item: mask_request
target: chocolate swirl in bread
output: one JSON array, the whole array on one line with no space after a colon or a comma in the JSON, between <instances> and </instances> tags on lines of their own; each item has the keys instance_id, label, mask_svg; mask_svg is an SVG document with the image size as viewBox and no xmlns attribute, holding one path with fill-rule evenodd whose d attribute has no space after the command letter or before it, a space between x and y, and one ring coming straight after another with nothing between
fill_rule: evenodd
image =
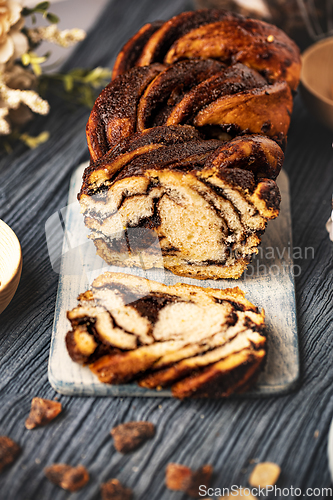
<instances>
[{"instance_id":1,"label":"chocolate swirl in bread","mask_svg":"<svg viewBox=\"0 0 333 500\"><path fill-rule=\"evenodd\" d=\"M202 279L237 278L242 274L252 254L257 252L257 247L268 220L278 216L280 197L278 188L274 180L280 171L284 155L279 146L269 138L254 135L239 137L224 143L214 140L201 140L194 128L187 126L154 127L123 140L94 167L86 171L80 197L81 206L85 216L85 224L89 227L99 255L110 264L140 267L142 258L146 268L163 266L176 274ZM141 232L141 238L137 237L135 247L129 244L134 227L137 234ZM155 234L160 243L157 248L151 242Z\"/></svg>"},{"instance_id":2,"label":"chocolate swirl in bread","mask_svg":"<svg viewBox=\"0 0 333 500\"><path fill-rule=\"evenodd\" d=\"M245 298L243 292L237 288L223 290L179 284L170 286L126 274L109 272L96 278L90 290L80 295L78 306L67 313L73 329L66 336L67 347L72 360L82 364L87 364L103 383L119 384L136 381L143 387L154 388L171 387L173 395L181 399L188 397L223 397L246 389L257 377L265 359L266 347L264 312L259 313L258 309Z\"/></svg>"},{"instance_id":3,"label":"chocolate swirl in bread","mask_svg":"<svg viewBox=\"0 0 333 500\"><path fill-rule=\"evenodd\" d=\"M176 274L200 278L236 278L241 275L257 247L268 220L279 214L280 195L275 180L281 168L292 107L292 92L297 86L300 68L299 51L293 42L279 29L266 23L217 10L203 10L181 14L164 23L147 24L124 46L115 63L112 81L97 98L87 125L87 138L91 159L91 165L86 169L79 198L82 211L99 255L110 264L137 266L143 255L146 268L163 266ZM129 234L135 227L143 238L137 237L136 252L129 243ZM151 248L149 232L159 240L160 248L157 253Z\"/></svg>"}]
</instances>

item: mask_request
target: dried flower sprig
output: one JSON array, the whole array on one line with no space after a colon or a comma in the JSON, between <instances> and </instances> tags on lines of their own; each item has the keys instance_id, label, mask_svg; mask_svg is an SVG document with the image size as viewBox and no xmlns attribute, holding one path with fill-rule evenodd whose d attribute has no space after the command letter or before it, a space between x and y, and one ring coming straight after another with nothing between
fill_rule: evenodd
<instances>
[{"instance_id":1,"label":"dried flower sprig","mask_svg":"<svg viewBox=\"0 0 333 500\"><path fill-rule=\"evenodd\" d=\"M77 68L66 73L57 72L45 73L43 64L50 58L50 51L43 55L39 55L34 51L44 40L65 47L69 47L83 40L86 35L84 31L78 28L62 30L58 29L59 18L54 14L49 12L50 2L41 2L32 8L23 8L18 2L11 0L1 0L0 33L2 33L0 40L0 140L0 144L6 151L10 150L15 141L20 140L33 149L48 139L49 133L45 131L40 133L37 137L32 137L25 133L20 133L20 127L33 117L33 113L44 115L49 112L50 107L45 97L46 93L52 91L64 98L69 97L71 102L92 107L96 94L96 89L105 85L110 79L111 73L108 69L99 67L92 69ZM24 19L30 16L34 25L37 21L38 14L43 16L50 24L49 26L26 28Z\"/></svg>"},{"instance_id":2,"label":"dried flower sprig","mask_svg":"<svg viewBox=\"0 0 333 500\"><path fill-rule=\"evenodd\" d=\"M111 72L109 69L101 67L97 67L92 70L76 68L66 73L52 73L42 75L39 81L40 83L40 92L43 96L52 86L52 90L58 94L68 98L71 103L76 103L81 104L90 108L93 106L96 96L96 89L103 87L110 81L111 76Z\"/></svg>"},{"instance_id":3,"label":"dried flower sprig","mask_svg":"<svg viewBox=\"0 0 333 500\"><path fill-rule=\"evenodd\" d=\"M31 16L33 21L31 22L36 23L36 15L34 14L38 13L42 14L44 18L48 20L51 23L55 24L59 22L59 18L54 14L49 12L48 10L50 6L50 2L49 1L45 1L37 4L35 7L31 8L24 7L22 10L22 16L26 17Z\"/></svg>"},{"instance_id":4,"label":"dried flower sprig","mask_svg":"<svg viewBox=\"0 0 333 500\"><path fill-rule=\"evenodd\" d=\"M84 30L76 28L72 29L68 29L60 31L55 23L49 26L45 27L40 27L27 30L27 34L29 38L34 44L38 44L44 40L61 46L65 48L69 47L83 40L86 35Z\"/></svg>"}]
</instances>

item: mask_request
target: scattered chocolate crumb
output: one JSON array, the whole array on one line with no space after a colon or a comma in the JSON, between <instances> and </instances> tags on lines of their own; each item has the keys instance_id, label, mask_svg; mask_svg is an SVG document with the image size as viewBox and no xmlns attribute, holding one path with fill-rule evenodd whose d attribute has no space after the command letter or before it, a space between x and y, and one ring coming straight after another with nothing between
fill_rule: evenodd
<instances>
[{"instance_id":1,"label":"scattered chocolate crumb","mask_svg":"<svg viewBox=\"0 0 333 500\"><path fill-rule=\"evenodd\" d=\"M166 477L165 481L167 488L172 490L183 491L193 498L197 498L200 496L199 487L200 485L204 485L208 488L212 477L213 469L211 465L205 465L196 471L192 471L190 468L180 464L173 463L169 463L166 470Z\"/></svg>"},{"instance_id":2,"label":"scattered chocolate crumb","mask_svg":"<svg viewBox=\"0 0 333 500\"><path fill-rule=\"evenodd\" d=\"M172 490L181 491L186 491L191 479L192 473L191 469L188 467L180 464L174 463L170 463L167 465L165 483L168 489Z\"/></svg>"},{"instance_id":3,"label":"scattered chocolate crumb","mask_svg":"<svg viewBox=\"0 0 333 500\"><path fill-rule=\"evenodd\" d=\"M101 492L102 500L132 500L133 497L132 490L123 486L117 479L112 479L109 481L101 485Z\"/></svg>"},{"instance_id":4,"label":"scattered chocolate crumb","mask_svg":"<svg viewBox=\"0 0 333 500\"><path fill-rule=\"evenodd\" d=\"M213 467L207 464L203 466L199 469L197 471L193 472L191 477L190 482L186 490L186 492L189 496L193 498L197 498L200 496L199 487L200 485L204 485L208 488L210 484L213 471Z\"/></svg>"},{"instance_id":5,"label":"scattered chocolate crumb","mask_svg":"<svg viewBox=\"0 0 333 500\"><path fill-rule=\"evenodd\" d=\"M124 453L128 453L135 450L142 445L145 441L154 437L155 433L155 427L152 423L143 421L134 421L121 424L111 430L111 434L114 440L114 445L117 451Z\"/></svg>"},{"instance_id":6,"label":"scattered chocolate crumb","mask_svg":"<svg viewBox=\"0 0 333 500\"><path fill-rule=\"evenodd\" d=\"M278 479L281 472L280 468L277 464L270 462L263 462L257 464L254 468L249 478L249 484L254 487L263 487L275 485Z\"/></svg>"},{"instance_id":7,"label":"scattered chocolate crumb","mask_svg":"<svg viewBox=\"0 0 333 500\"><path fill-rule=\"evenodd\" d=\"M62 410L62 406L60 402L59 402L36 397L32 399L30 413L26 420L25 425L26 429L30 430L40 426L46 425L56 417Z\"/></svg>"},{"instance_id":8,"label":"scattered chocolate crumb","mask_svg":"<svg viewBox=\"0 0 333 500\"><path fill-rule=\"evenodd\" d=\"M13 440L6 436L0 436L0 472L8 465L12 463L16 459L19 454L21 450L20 446Z\"/></svg>"},{"instance_id":9,"label":"scattered chocolate crumb","mask_svg":"<svg viewBox=\"0 0 333 500\"><path fill-rule=\"evenodd\" d=\"M58 463L44 469L44 472L46 476L50 481L64 489L73 492L78 490L85 486L89 479L89 474L87 470L84 466L80 465L73 467L67 464Z\"/></svg>"}]
</instances>

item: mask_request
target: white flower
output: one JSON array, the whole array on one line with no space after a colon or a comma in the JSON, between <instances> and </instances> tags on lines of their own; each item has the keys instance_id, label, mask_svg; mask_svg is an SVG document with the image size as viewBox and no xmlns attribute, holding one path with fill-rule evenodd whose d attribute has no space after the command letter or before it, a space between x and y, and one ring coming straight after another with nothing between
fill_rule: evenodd
<instances>
[{"instance_id":1,"label":"white flower","mask_svg":"<svg viewBox=\"0 0 333 500\"><path fill-rule=\"evenodd\" d=\"M20 104L24 104L28 106L33 112L44 115L49 112L49 106L48 102L42 99L35 91L29 90L21 90L11 89L4 84L0 84L0 92L1 98L9 109L17 109Z\"/></svg>"},{"instance_id":2,"label":"white flower","mask_svg":"<svg viewBox=\"0 0 333 500\"><path fill-rule=\"evenodd\" d=\"M18 2L11 0L0 0L0 64L6 63L10 59L19 57L28 50L28 41L26 36L20 31L24 24L21 14L22 6Z\"/></svg>"},{"instance_id":3,"label":"white flower","mask_svg":"<svg viewBox=\"0 0 333 500\"><path fill-rule=\"evenodd\" d=\"M5 119L8 115L8 108L4 107L0 107L0 135L8 135L11 131L10 125L9 124L7 120Z\"/></svg>"},{"instance_id":4,"label":"white flower","mask_svg":"<svg viewBox=\"0 0 333 500\"><path fill-rule=\"evenodd\" d=\"M32 118L32 112L44 115L49 112L49 105L47 101L43 99L33 90L25 90L33 88L37 78L30 72L10 62L5 66L5 70L0 78L0 136L9 134L11 131L11 125L22 125Z\"/></svg>"},{"instance_id":5,"label":"white flower","mask_svg":"<svg viewBox=\"0 0 333 500\"><path fill-rule=\"evenodd\" d=\"M32 71L28 70L17 64L13 64L9 63L4 67L2 78L4 83L9 87L13 89L17 89L26 90L35 88L37 84L37 79L35 75Z\"/></svg>"},{"instance_id":6,"label":"white flower","mask_svg":"<svg viewBox=\"0 0 333 500\"><path fill-rule=\"evenodd\" d=\"M84 30L77 28L62 30L62 31L58 29L57 25L52 24L46 27L40 27L28 30L28 34L30 38L34 43L38 43L43 40L59 45L66 48L74 44L83 40L87 36Z\"/></svg>"}]
</instances>

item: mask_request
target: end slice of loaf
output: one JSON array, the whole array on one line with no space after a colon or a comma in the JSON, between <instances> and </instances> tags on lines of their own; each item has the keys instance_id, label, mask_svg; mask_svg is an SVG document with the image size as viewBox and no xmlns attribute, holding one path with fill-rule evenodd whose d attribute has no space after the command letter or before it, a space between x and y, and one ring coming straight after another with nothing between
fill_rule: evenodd
<instances>
[{"instance_id":1,"label":"end slice of loaf","mask_svg":"<svg viewBox=\"0 0 333 500\"><path fill-rule=\"evenodd\" d=\"M170 386L174 396L181 399L188 397L224 397L236 392L245 390L253 384L259 374L266 355L266 343L264 313L247 300L244 293L238 287L224 290L194 286L180 283L170 286L127 274L107 272L95 279L90 290L78 296L79 305L66 314L72 326L66 337L67 349L73 361L88 365L103 383L120 384L136 381L142 387L159 389Z\"/></svg>"}]
</instances>

